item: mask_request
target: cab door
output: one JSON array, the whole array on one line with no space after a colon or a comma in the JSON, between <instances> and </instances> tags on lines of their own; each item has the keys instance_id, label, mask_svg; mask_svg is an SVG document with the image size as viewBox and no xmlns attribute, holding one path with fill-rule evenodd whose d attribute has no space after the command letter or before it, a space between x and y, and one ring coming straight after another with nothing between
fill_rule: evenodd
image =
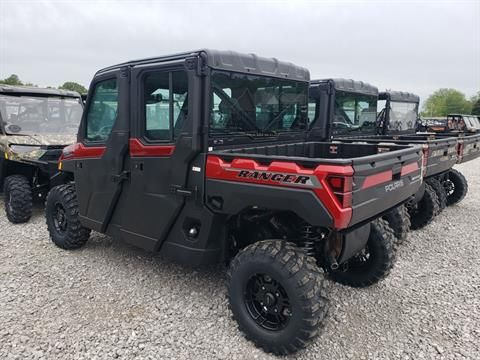
<instances>
[{"instance_id":1,"label":"cab door","mask_svg":"<svg viewBox=\"0 0 480 360\"><path fill-rule=\"evenodd\" d=\"M182 62L136 68L132 69L132 98L135 98L135 103L132 107L132 133L129 144L128 161L130 169L130 179L125 183L119 206L121 213L112 221L119 224L120 235L125 241L149 250L157 249L166 236L181 210L187 197L193 195L191 191L185 187L189 165L194 151L192 145L192 134L190 121L195 111L189 111L192 107L191 84L195 75L187 70Z\"/></svg>"},{"instance_id":2,"label":"cab door","mask_svg":"<svg viewBox=\"0 0 480 360\"><path fill-rule=\"evenodd\" d=\"M114 70L96 77L90 87L88 99L79 132L74 173L79 207L79 215L83 225L100 232L105 232L121 193L123 184L127 177L124 167L124 163L128 148L129 130L129 68L125 68Z\"/></svg>"}]
</instances>

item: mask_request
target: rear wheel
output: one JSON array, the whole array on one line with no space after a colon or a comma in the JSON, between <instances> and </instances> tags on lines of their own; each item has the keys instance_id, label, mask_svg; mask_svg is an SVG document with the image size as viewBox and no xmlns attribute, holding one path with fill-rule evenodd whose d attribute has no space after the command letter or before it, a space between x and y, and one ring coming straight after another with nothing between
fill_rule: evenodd
<instances>
[{"instance_id":1,"label":"rear wheel","mask_svg":"<svg viewBox=\"0 0 480 360\"><path fill-rule=\"evenodd\" d=\"M407 238L410 231L411 224L410 217L409 213L406 206L402 204L394 208L381 217L388 223L389 227L393 230L395 237L395 244L398 245L404 242Z\"/></svg>"},{"instance_id":2,"label":"rear wheel","mask_svg":"<svg viewBox=\"0 0 480 360\"><path fill-rule=\"evenodd\" d=\"M425 189L423 197L415 204L411 204L409 211L411 223L411 227L414 231L422 228L429 224L435 217L439 210L439 202L438 197L435 192L433 188L427 183L425 183Z\"/></svg>"},{"instance_id":3,"label":"rear wheel","mask_svg":"<svg viewBox=\"0 0 480 360\"><path fill-rule=\"evenodd\" d=\"M65 249L76 249L82 247L87 241L90 234L90 230L82 226L78 217L78 204L76 196L75 187L70 184L57 186L52 188L47 197L46 204L46 215L47 227L52 241L59 247Z\"/></svg>"},{"instance_id":4,"label":"rear wheel","mask_svg":"<svg viewBox=\"0 0 480 360\"><path fill-rule=\"evenodd\" d=\"M468 184L466 178L458 171L454 169L450 169L447 175L447 179L445 180L443 184L445 188L447 197L447 204L448 206L456 204L460 202L466 195L468 191Z\"/></svg>"},{"instance_id":5,"label":"rear wheel","mask_svg":"<svg viewBox=\"0 0 480 360\"><path fill-rule=\"evenodd\" d=\"M439 202L439 213L440 213L446 208L447 204L447 194L445 188L440 180L436 178L432 177L433 178L430 178L426 181L434 190L438 198Z\"/></svg>"},{"instance_id":6,"label":"rear wheel","mask_svg":"<svg viewBox=\"0 0 480 360\"><path fill-rule=\"evenodd\" d=\"M318 335L322 326L327 313L328 303L326 296L326 283L314 259L306 255L304 251L294 245L281 240L265 240L253 244L240 251L232 261L227 275L228 281L228 294L231 310L240 328L257 346L262 347L265 351L277 354L286 354L293 353L304 347Z\"/></svg>"},{"instance_id":7,"label":"rear wheel","mask_svg":"<svg viewBox=\"0 0 480 360\"><path fill-rule=\"evenodd\" d=\"M393 231L384 219L379 218L371 222L371 226L370 235L365 248L359 253L340 266L339 270L331 271L330 276L333 281L346 285L354 287L367 287L376 283L387 277L393 267L395 256L395 252L394 248L395 236Z\"/></svg>"},{"instance_id":8,"label":"rear wheel","mask_svg":"<svg viewBox=\"0 0 480 360\"><path fill-rule=\"evenodd\" d=\"M5 209L8 220L13 223L25 223L31 218L33 205L32 190L29 180L24 175L11 175L6 178L4 185L5 205Z\"/></svg>"}]
</instances>

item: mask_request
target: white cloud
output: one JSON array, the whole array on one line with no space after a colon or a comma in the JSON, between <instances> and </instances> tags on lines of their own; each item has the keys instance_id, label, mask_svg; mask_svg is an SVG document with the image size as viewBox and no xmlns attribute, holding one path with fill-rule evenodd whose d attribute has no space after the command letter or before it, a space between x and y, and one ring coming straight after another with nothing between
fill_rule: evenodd
<instances>
[{"instance_id":1,"label":"white cloud","mask_svg":"<svg viewBox=\"0 0 480 360\"><path fill-rule=\"evenodd\" d=\"M16 72L23 80L45 85L58 85L68 80L79 81L87 86L96 69L126 60L206 47L251 52L293 62L309 68L313 78L346 77L367 81L382 89L386 88L413 91L424 97L439 87L455 87L470 96L480 89L480 1L387 2L371 1L310 2L304 1L268 2L209 2L179 1L174 2L152 1L20 1L0 0L0 78Z\"/></svg>"}]
</instances>

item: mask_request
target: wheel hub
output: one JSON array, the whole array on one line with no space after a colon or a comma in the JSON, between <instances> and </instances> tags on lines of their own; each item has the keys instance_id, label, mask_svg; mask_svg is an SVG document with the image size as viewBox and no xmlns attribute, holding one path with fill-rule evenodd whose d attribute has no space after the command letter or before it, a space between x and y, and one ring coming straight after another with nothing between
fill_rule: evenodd
<instances>
[{"instance_id":1,"label":"wheel hub","mask_svg":"<svg viewBox=\"0 0 480 360\"><path fill-rule=\"evenodd\" d=\"M266 329L271 330L279 330L285 327L291 315L291 310L289 300L286 292L282 285L268 275L260 274L256 274L250 278L247 284L245 295L246 306L248 311L257 324Z\"/></svg>"},{"instance_id":2,"label":"wheel hub","mask_svg":"<svg viewBox=\"0 0 480 360\"><path fill-rule=\"evenodd\" d=\"M66 230L67 225L67 221L66 217L65 210L61 204L56 204L55 209L54 217L53 218L55 227L57 231L61 231L62 232Z\"/></svg>"}]
</instances>

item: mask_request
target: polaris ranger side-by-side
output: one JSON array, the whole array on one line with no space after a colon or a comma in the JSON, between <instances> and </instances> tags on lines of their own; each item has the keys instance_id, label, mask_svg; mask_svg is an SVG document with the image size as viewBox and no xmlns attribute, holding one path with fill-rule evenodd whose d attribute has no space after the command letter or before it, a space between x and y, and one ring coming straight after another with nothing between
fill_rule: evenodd
<instances>
[{"instance_id":1,"label":"polaris ranger side-by-side","mask_svg":"<svg viewBox=\"0 0 480 360\"><path fill-rule=\"evenodd\" d=\"M76 144L64 149L59 163L60 175L64 183L50 190L46 204L47 225L52 241L63 249L75 249L85 245L92 229L190 265L228 262L228 296L232 312L240 327L257 345L277 354L291 353L307 345L318 333L326 315L327 302L321 268L332 273L353 257L350 276L342 271L337 280L360 284L364 262L377 262L377 277L383 277L391 269L393 233L378 215L403 202L420 188L422 180L422 149L413 146L338 144L327 142L307 142L309 73L306 69L273 59L222 51L203 50L124 63L98 71L91 84Z\"/></svg>"},{"instance_id":2,"label":"polaris ranger side-by-side","mask_svg":"<svg viewBox=\"0 0 480 360\"><path fill-rule=\"evenodd\" d=\"M451 169L457 160L457 140L453 138L432 138L427 135L417 135L416 131L419 97L413 94L401 92L391 92L379 93L376 87L362 82L342 79L325 79L311 82L310 95L312 104L317 104L318 111L312 127L312 139L327 138L343 142L381 144L389 143L402 144L416 144L422 146L424 153L424 175L427 180L425 188L420 190L406 205L410 215L412 228L417 229L427 225L445 205L446 199L445 189L441 185L440 181ZM377 116L377 103L378 99L385 101L385 106ZM405 233L398 229L397 234Z\"/></svg>"},{"instance_id":3,"label":"polaris ranger side-by-side","mask_svg":"<svg viewBox=\"0 0 480 360\"><path fill-rule=\"evenodd\" d=\"M480 157L480 119L474 115L449 114L444 120L443 123L431 126L427 126L424 133L433 137L456 137L458 140L458 159L457 163L463 163Z\"/></svg>"},{"instance_id":4,"label":"polaris ranger side-by-side","mask_svg":"<svg viewBox=\"0 0 480 360\"><path fill-rule=\"evenodd\" d=\"M50 177L57 172L57 161L64 146L74 143L83 109L79 93L61 90L19 86L0 85L0 189L3 189L5 197L5 208L8 220L14 223L21 223L29 220L32 212L33 201L45 199L51 185Z\"/></svg>"}]
</instances>

